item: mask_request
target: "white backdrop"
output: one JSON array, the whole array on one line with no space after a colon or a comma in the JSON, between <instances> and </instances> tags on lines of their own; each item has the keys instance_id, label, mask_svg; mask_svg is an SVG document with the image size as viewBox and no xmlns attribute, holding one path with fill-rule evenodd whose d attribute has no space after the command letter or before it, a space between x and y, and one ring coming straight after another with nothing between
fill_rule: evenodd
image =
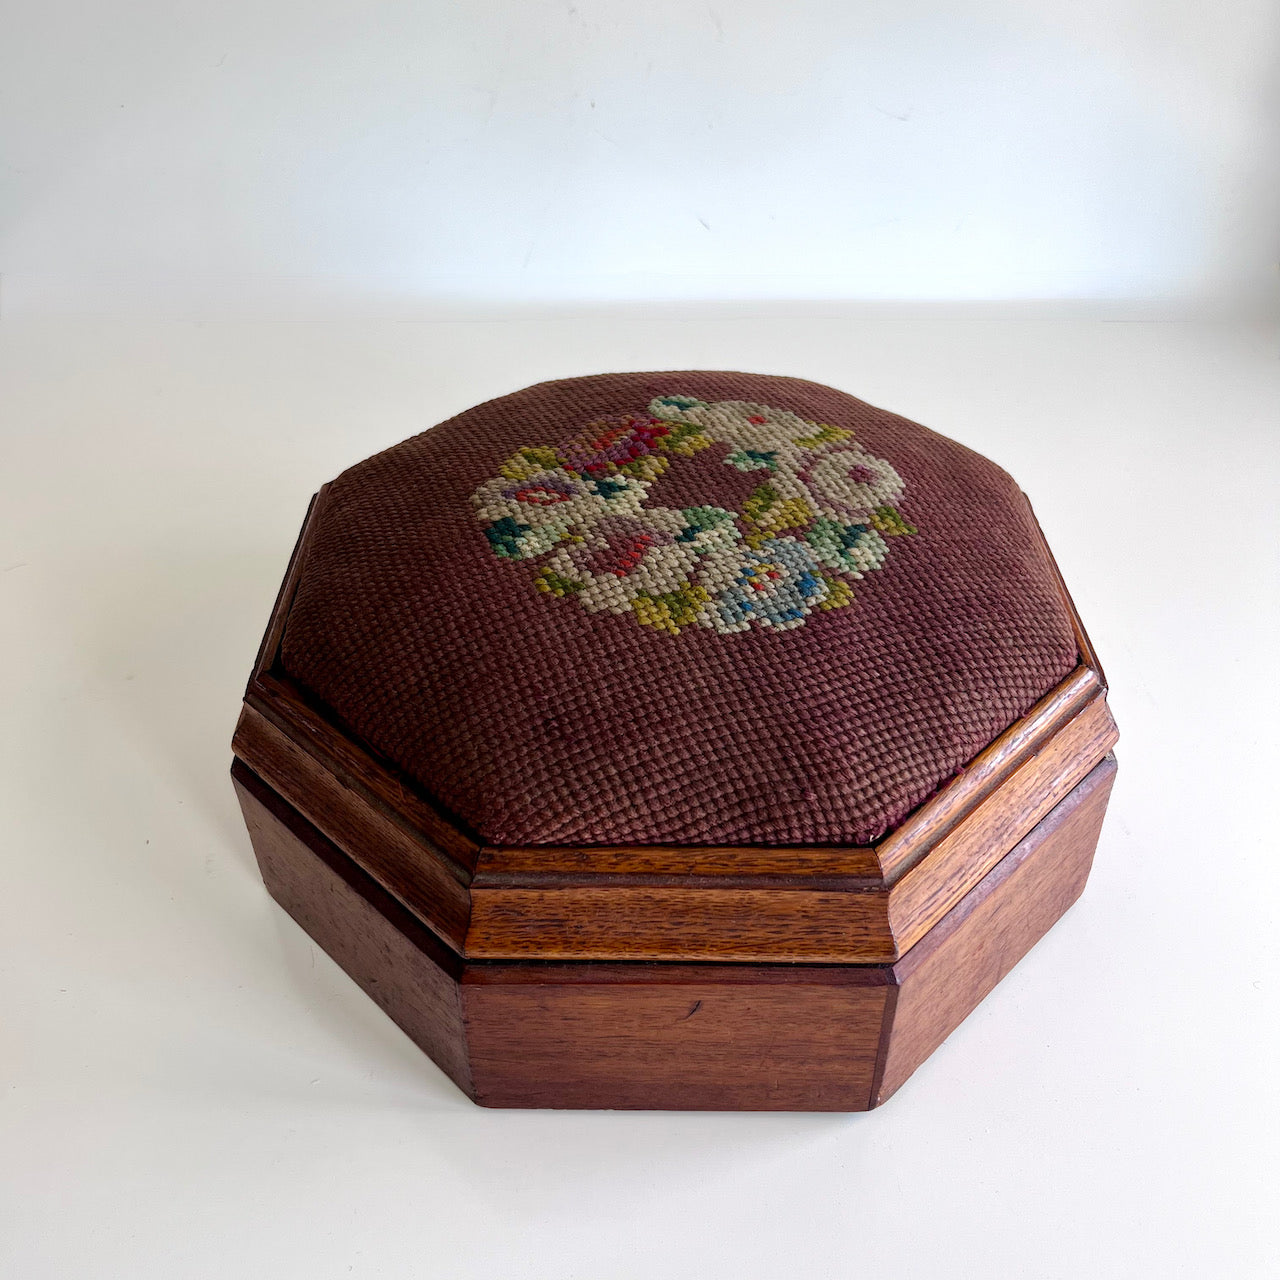
<instances>
[{"instance_id":1,"label":"white backdrop","mask_svg":"<svg viewBox=\"0 0 1280 1280\"><path fill-rule=\"evenodd\" d=\"M0 417L13 423L0 473L0 1276L7 1280L1046 1280L1276 1280L1280 1250L1280 1063L1279 778L1280 492L1280 366L1275 325L802 319L618 320L542 318L527 322L181 323L103 320L0 323ZM494 1112L474 1107L265 894L227 776L230 736L250 665L311 492L344 466L472 403L542 377L597 368L770 367L850 388L951 434L1007 465L1030 494L1111 680L1121 768L1088 888L1068 914L883 1109L864 1115Z\"/></svg>"},{"instance_id":2,"label":"white backdrop","mask_svg":"<svg viewBox=\"0 0 1280 1280\"><path fill-rule=\"evenodd\" d=\"M1079 300L1174 314L1260 309L1276 294L1280 198L1280 6L1268 0L712 0L143 0L4 0L0 80L0 315L125 312L145 316L441 316L534 303L726 299L840 299L919 302Z\"/></svg>"},{"instance_id":3,"label":"white backdrop","mask_svg":"<svg viewBox=\"0 0 1280 1280\"><path fill-rule=\"evenodd\" d=\"M0 0L0 1277L10 1280L840 1280L881 1273L902 1280L1274 1280L1280 1269L1280 1025L1280 790L1280 360L1280 7L1275 0L632 0ZM346 466L472 404L544 378L619 369L743 368L815 378L924 422L1005 464L1029 493L1111 679L1121 770L1085 896L883 1110L855 1116L486 1112L471 1105L265 895L226 773L242 687L311 492Z\"/></svg>"}]
</instances>

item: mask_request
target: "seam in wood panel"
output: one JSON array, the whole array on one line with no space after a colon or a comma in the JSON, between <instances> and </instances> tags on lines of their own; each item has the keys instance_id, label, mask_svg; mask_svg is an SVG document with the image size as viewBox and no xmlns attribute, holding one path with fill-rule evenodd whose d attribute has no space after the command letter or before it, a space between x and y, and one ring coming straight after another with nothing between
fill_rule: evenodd
<instances>
[{"instance_id":1,"label":"seam in wood panel","mask_svg":"<svg viewBox=\"0 0 1280 1280\"><path fill-rule=\"evenodd\" d=\"M583 873L507 874L479 871L472 877L471 886L474 890L530 889L535 890L579 889L627 889L654 888L784 890L855 893L884 893L884 885L877 879L841 875L775 874L740 875L664 874L625 872L591 874Z\"/></svg>"},{"instance_id":2,"label":"seam in wood panel","mask_svg":"<svg viewBox=\"0 0 1280 1280\"><path fill-rule=\"evenodd\" d=\"M877 1106L887 1063L890 1044L898 1002L899 986L898 978L893 966L887 966L888 977L886 994L882 1012L880 1037L871 1081L866 1109L870 1110Z\"/></svg>"},{"instance_id":3,"label":"seam in wood panel","mask_svg":"<svg viewBox=\"0 0 1280 1280\"><path fill-rule=\"evenodd\" d=\"M487 885L527 886L579 883L606 883L611 878L727 879L739 884L747 880L804 878L806 882L822 877L853 887L884 887L873 849L851 846L635 846L572 846L512 847L484 845L477 856L477 880Z\"/></svg>"},{"instance_id":4,"label":"seam in wood panel","mask_svg":"<svg viewBox=\"0 0 1280 1280\"><path fill-rule=\"evenodd\" d=\"M882 986L894 983L892 963L857 964L763 960L646 960L610 961L574 959L495 959L468 957L460 980L473 986L487 983L545 985L608 983L625 986L693 982L709 985L748 985L766 983L847 986Z\"/></svg>"}]
</instances>

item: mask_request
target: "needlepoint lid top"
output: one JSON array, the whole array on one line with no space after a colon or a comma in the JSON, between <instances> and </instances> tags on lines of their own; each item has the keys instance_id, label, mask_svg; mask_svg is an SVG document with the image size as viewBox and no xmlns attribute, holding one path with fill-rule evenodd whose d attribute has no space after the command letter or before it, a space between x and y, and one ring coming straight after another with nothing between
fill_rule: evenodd
<instances>
[{"instance_id":1,"label":"needlepoint lid top","mask_svg":"<svg viewBox=\"0 0 1280 1280\"><path fill-rule=\"evenodd\" d=\"M304 549L280 651L284 672L487 842L504 845L859 845L881 838L1074 669L1079 657L1072 622L1027 502L1008 474L979 455L923 427L812 381L738 373L691 371L590 376L545 383L478 406L345 472L325 490Z\"/></svg>"}]
</instances>

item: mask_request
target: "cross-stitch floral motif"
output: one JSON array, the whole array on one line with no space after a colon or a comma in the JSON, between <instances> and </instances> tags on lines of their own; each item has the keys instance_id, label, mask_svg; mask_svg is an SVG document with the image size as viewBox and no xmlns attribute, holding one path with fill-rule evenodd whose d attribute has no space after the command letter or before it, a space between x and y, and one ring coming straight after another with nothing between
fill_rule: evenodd
<instances>
[{"instance_id":1,"label":"cross-stitch floral motif","mask_svg":"<svg viewBox=\"0 0 1280 1280\"><path fill-rule=\"evenodd\" d=\"M851 581L881 567L889 553L886 539L917 532L896 510L906 484L890 463L865 451L848 430L808 421L789 411L743 401L708 402L675 393L652 400L646 413L628 413L592 422L563 444L523 447L473 494L473 503L494 554L519 561L545 557L534 579L538 589L557 597L574 597L587 612L631 613L642 624L677 636L684 627L700 626L728 635L755 628L781 630L802 626L812 611L840 608L853 602ZM714 444L730 446L724 463L761 480L738 511L709 505L679 509L644 506L653 483L676 461Z\"/></svg>"}]
</instances>

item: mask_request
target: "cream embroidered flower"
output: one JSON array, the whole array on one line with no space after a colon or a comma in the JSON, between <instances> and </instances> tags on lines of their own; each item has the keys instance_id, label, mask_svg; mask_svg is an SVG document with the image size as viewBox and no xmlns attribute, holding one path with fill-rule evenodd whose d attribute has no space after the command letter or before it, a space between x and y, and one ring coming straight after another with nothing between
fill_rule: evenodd
<instances>
[{"instance_id":1,"label":"cream embroidered flower","mask_svg":"<svg viewBox=\"0 0 1280 1280\"><path fill-rule=\"evenodd\" d=\"M701 426L712 439L737 445L741 448L762 450L790 446L800 449L810 449L852 438L852 432L807 421L790 411L746 401L703 402L684 395L655 398L650 405L650 413Z\"/></svg>"},{"instance_id":2,"label":"cream embroidered flower","mask_svg":"<svg viewBox=\"0 0 1280 1280\"><path fill-rule=\"evenodd\" d=\"M629 611L638 597L660 598L687 587L698 574L700 562L712 551L733 546L741 537L730 512L715 508L694 508L686 511L654 508L637 516L606 516L570 544L562 544L539 575L538 586L556 595L574 594L588 612L606 611L619 614Z\"/></svg>"},{"instance_id":3,"label":"cream embroidered flower","mask_svg":"<svg viewBox=\"0 0 1280 1280\"><path fill-rule=\"evenodd\" d=\"M880 507L893 505L903 493L905 486L901 478L888 461L875 457L856 445L839 446L806 459L797 472L797 477L811 496L814 507L823 516L845 522L856 522L868 519Z\"/></svg>"}]
</instances>

